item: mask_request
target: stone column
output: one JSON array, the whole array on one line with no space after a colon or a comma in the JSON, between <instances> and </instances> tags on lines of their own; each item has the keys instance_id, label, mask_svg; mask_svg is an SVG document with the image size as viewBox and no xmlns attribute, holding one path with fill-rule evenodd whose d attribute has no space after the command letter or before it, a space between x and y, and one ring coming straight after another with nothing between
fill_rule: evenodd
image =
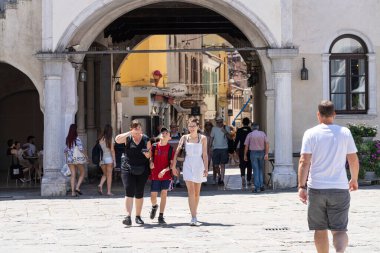
<instances>
[{"instance_id":1,"label":"stone column","mask_svg":"<svg viewBox=\"0 0 380 253\"><path fill-rule=\"evenodd\" d=\"M297 183L297 176L293 168L292 155L292 120L291 75L292 59L298 55L298 49L268 49L268 57L271 58L272 64L272 72L275 91L275 168L273 172L273 188L276 189L296 187Z\"/></svg>"},{"instance_id":2,"label":"stone column","mask_svg":"<svg viewBox=\"0 0 380 253\"><path fill-rule=\"evenodd\" d=\"M87 111L87 141L88 153L95 143L97 136L96 126L95 121L95 110L94 106L95 106L94 102L95 96L95 84L94 75L95 77L94 68L94 58L90 56L87 56ZM90 152L88 155L91 156Z\"/></svg>"},{"instance_id":3,"label":"stone column","mask_svg":"<svg viewBox=\"0 0 380 253\"><path fill-rule=\"evenodd\" d=\"M62 122L62 108L61 89L62 69L66 59L64 55L39 55L38 58L43 61L44 79L44 130L44 174L41 185L41 196L66 196L66 185L64 176L60 172L63 162L63 153L62 140L64 128Z\"/></svg>"},{"instance_id":4,"label":"stone column","mask_svg":"<svg viewBox=\"0 0 380 253\"><path fill-rule=\"evenodd\" d=\"M85 125L85 93L84 82L78 79L77 83L78 101L78 108L76 116L77 128L78 135L87 150L88 150L87 145L87 137ZM79 71L76 71L76 77L80 76L79 75ZM77 70L78 70L82 69L81 68L80 66Z\"/></svg>"}]
</instances>

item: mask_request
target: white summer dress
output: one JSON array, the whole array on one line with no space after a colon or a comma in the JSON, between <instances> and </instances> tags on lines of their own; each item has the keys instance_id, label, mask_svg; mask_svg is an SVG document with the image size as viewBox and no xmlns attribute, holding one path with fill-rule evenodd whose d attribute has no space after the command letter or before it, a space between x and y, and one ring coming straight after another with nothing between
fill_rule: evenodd
<instances>
[{"instance_id":1,"label":"white summer dress","mask_svg":"<svg viewBox=\"0 0 380 253\"><path fill-rule=\"evenodd\" d=\"M192 143L188 142L188 136L185 137L185 144L186 156L183 165L183 178L185 181L189 181L197 183L207 182L207 178L204 175L204 169L205 171L202 154L202 150L201 135L198 135L198 140L199 139L198 143Z\"/></svg>"}]
</instances>

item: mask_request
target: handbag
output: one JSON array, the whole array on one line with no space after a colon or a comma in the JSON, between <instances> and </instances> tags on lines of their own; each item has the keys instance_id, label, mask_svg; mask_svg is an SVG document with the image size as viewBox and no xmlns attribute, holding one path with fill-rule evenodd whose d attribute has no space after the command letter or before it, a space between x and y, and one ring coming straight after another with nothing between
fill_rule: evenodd
<instances>
[{"instance_id":1,"label":"handbag","mask_svg":"<svg viewBox=\"0 0 380 253\"><path fill-rule=\"evenodd\" d=\"M68 164L64 164L61 170L61 172L64 176L68 177L71 176L71 172L69 168Z\"/></svg>"},{"instance_id":2,"label":"handbag","mask_svg":"<svg viewBox=\"0 0 380 253\"><path fill-rule=\"evenodd\" d=\"M12 155L12 163L10 167L10 177L13 179L18 179L23 177L23 168L17 161L17 165L15 162L14 164L14 158ZM17 160L18 162L18 159Z\"/></svg>"},{"instance_id":3,"label":"handbag","mask_svg":"<svg viewBox=\"0 0 380 253\"><path fill-rule=\"evenodd\" d=\"M130 165L130 173L133 175L142 175L144 172L146 168L146 166L144 165Z\"/></svg>"},{"instance_id":4,"label":"handbag","mask_svg":"<svg viewBox=\"0 0 380 253\"><path fill-rule=\"evenodd\" d=\"M79 150L78 146L75 145L74 147L73 154L73 164L83 164L87 163L87 157Z\"/></svg>"},{"instance_id":5,"label":"handbag","mask_svg":"<svg viewBox=\"0 0 380 253\"><path fill-rule=\"evenodd\" d=\"M144 172L146 168L146 165L132 165L128 164L128 160L124 153L123 153L121 157L121 170L124 171L128 172L133 175L142 175Z\"/></svg>"},{"instance_id":6,"label":"handbag","mask_svg":"<svg viewBox=\"0 0 380 253\"><path fill-rule=\"evenodd\" d=\"M185 142L187 141L187 137L185 135L184 140L182 144L181 149L178 154L177 157L177 161L182 162L185 160L186 155Z\"/></svg>"}]
</instances>

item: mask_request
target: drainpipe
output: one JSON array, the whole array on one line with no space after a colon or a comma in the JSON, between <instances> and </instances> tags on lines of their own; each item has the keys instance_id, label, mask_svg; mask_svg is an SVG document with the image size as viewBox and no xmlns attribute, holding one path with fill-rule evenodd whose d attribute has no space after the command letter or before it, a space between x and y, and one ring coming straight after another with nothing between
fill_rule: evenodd
<instances>
[{"instance_id":1,"label":"drainpipe","mask_svg":"<svg viewBox=\"0 0 380 253\"><path fill-rule=\"evenodd\" d=\"M217 107L218 103L218 96L216 91L215 98L215 107L216 115L214 116L217 116L217 111L218 105ZM217 72L217 69L219 72L222 64L220 61L218 68L217 66L214 71ZM220 75L219 76L220 78ZM217 90L218 92L218 89Z\"/></svg>"}]
</instances>

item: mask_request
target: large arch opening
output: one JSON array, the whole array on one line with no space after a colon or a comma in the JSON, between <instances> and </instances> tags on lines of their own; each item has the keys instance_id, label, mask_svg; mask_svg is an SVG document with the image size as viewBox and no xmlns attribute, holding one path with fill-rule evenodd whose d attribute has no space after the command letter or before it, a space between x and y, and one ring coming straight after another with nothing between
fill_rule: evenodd
<instances>
[{"instance_id":1,"label":"large arch opening","mask_svg":"<svg viewBox=\"0 0 380 253\"><path fill-rule=\"evenodd\" d=\"M239 28L250 21L244 20L239 22L239 27L234 24L230 19L235 19L231 14L227 18L219 13L226 9L225 4L216 4L216 6L203 6L196 4L191 4L195 1L167 1L149 4L149 0L144 6L140 6L134 1L118 7L119 16L111 22L107 23L110 19L105 16L88 30L80 29L82 26L87 28L87 22L91 22L92 18L78 26L76 30L76 34L71 34L71 40L65 45L58 46L58 50L63 47L67 48L69 45L78 44L80 49L94 48L94 42L102 44L107 48L119 49L122 48L133 48L150 35L166 34L167 35L206 34L216 34L222 37L233 47L271 46L275 44L270 32L266 31L264 25L258 21L258 25L250 23L250 28L254 27L254 34L251 29L246 36ZM264 74L268 72L269 60L259 52L251 52L245 51L239 52L243 60L251 71L253 63L256 71L260 69L260 79L263 84L256 89L262 93L267 89L266 85L267 81L270 77ZM113 55L111 70L113 76L117 76L117 71L127 55ZM177 40L174 36L174 41L171 42L170 48L180 48L182 40ZM91 29L98 29L98 27L105 27L97 36L89 35ZM262 104L260 96L257 96L256 107ZM61 43L65 42L69 35L61 38ZM264 32L262 32L256 27L260 25ZM111 8L107 4L103 9ZM92 39L91 44L87 41ZM228 11L232 10L230 5ZM122 14L121 10L126 10ZM243 30L247 31L246 26ZM94 15L98 15L96 11ZM97 60L99 63L99 56Z\"/></svg>"},{"instance_id":2,"label":"large arch opening","mask_svg":"<svg viewBox=\"0 0 380 253\"><path fill-rule=\"evenodd\" d=\"M7 148L7 140L12 139L18 141L22 144L27 143L27 136L35 136L35 144L38 150L42 150L43 140L43 132L44 124L43 115L41 111L39 94L33 83L28 76L13 66L6 63L0 63L0 78L1 82L0 89L0 121L2 122L2 126L0 129L0 172L1 176L0 187L6 186L6 182L9 166L10 168L9 160L6 154ZM13 183L9 182L9 186L15 185Z\"/></svg>"},{"instance_id":3,"label":"large arch opening","mask_svg":"<svg viewBox=\"0 0 380 253\"><path fill-rule=\"evenodd\" d=\"M249 18L242 14L245 10L238 6L216 1L211 1L199 3L198 1L162 1L158 3L154 1L131 1L127 3L121 2L112 2L106 5L92 5L82 12L83 16L74 21L58 44L56 51L64 51L72 46L77 44L76 50L95 51L102 47L108 50L113 49L133 49L145 39L153 35L167 35L167 48L185 47L187 42L193 39L186 39L186 36L202 36L210 34L218 35L232 47L261 47L266 48L277 47L277 43L272 34L262 22L251 12ZM118 96L115 91L119 70L127 55L119 54L95 56L89 53L78 57L74 61L81 59L89 77L82 94L78 90L79 100L85 100L84 113L80 113L86 117L84 129L87 134L87 147L91 148L95 141L97 133L107 123L111 123L117 131L125 130L127 124L119 123L119 121L130 121L129 112L118 112ZM273 90L271 79L271 65L265 51L243 51L236 52L247 67L248 78L253 71L257 72L255 84L252 90L254 94L254 103L250 102L255 114L250 119L261 123L262 129L266 130L273 122L268 122L266 90ZM149 95L147 104L151 107L141 116L152 117L152 111L153 105L148 101L156 96ZM224 82L228 83L231 75L227 65L229 60L226 56L224 60L227 67ZM165 122L166 126L179 114L169 112L172 118ZM186 58L186 54L174 56L175 61ZM183 83L179 73L173 82ZM226 97L236 95L243 96L243 92L232 94L230 90ZM200 56L195 64L200 67L202 61ZM202 76L199 70L197 79L201 80ZM188 54L188 58L191 65L192 55ZM128 94L131 92L122 90L122 94ZM202 48L203 44L197 44L197 48ZM129 97L128 100L133 101L135 97ZM173 110L178 112L177 107L173 106ZM231 62L235 58L231 54ZM203 113L208 110L203 107ZM227 106L225 114L229 113ZM189 81L190 86L195 83ZM92 105L87 101L94 101ZM136 107L129 107L132 111ZM149 133L154 134L153 129ZM217 101L215 107L219 106ZM147 78L152 79L153 75ZM232 123L232 118L228 123Z\"/></svg>"}]
</instances>

